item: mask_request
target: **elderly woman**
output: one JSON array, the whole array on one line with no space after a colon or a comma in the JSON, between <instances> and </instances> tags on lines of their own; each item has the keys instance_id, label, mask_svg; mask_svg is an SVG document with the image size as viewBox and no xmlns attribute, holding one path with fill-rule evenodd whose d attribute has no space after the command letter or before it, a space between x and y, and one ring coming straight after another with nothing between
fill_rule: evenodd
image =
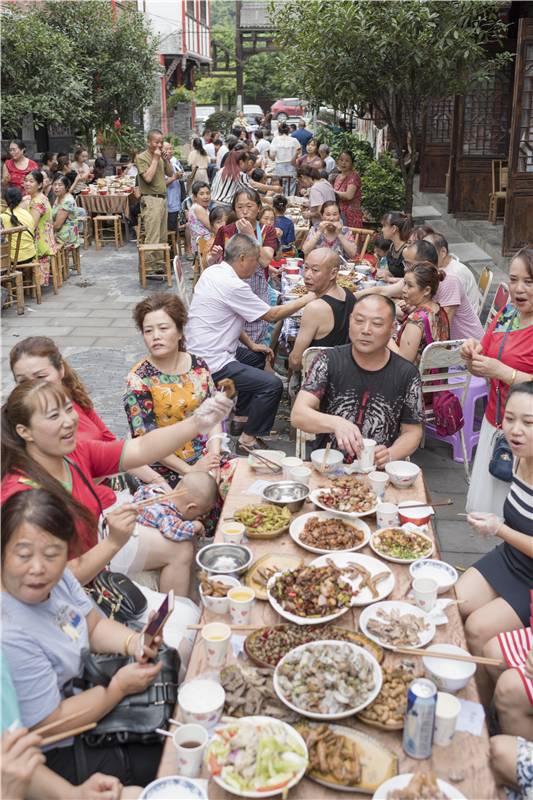
<instances>
[{"instance_id":1,"label":"elderly woman","mask_svg":"<svg viewBox=\"0 0 533 800\"><path fill-rule=\"evenodd\" d=\"M482 424L466 504L467 511L487 511L500 515L510 484L491 475L489 469L495 441L502 423L503 410L508 390L513 384L533 379L533 349L531 345L533 334L533 248L522 248L511 260L509 272L509 302L496 316L489 326L482 340L468 339L460 350L471 373L489 381L489 398Z\"/></svg>"},{"instance_id":2,"label":"elderly woman","mask_svg":"<svg viewBox=\"0 0 533 800\"><path fill-rule=\"evenodd\" d=\"M24 142L19 139L12 139L9 144L9 150L10 158L5 161L2 173L2 184L4 189L9 187L18 188L22 190L25 176L32 170L38 169L38 164L34 161L26 157L25 152L26 148Z\"/></svg>"},{"instance_id":3,"label":"elderly woman","mask_svg":"<svg viewBox=\"0 0 533 800\"><path fill-rule=\"evenodd\" d=\"M296 162L297 167L308 166L315 169L320 170L325 168L324 162L319 154L319 143L314 137L308 141L306 148L306 153L298 158Z\"/></svg>"},{"instance_id":4,"label":"elderly woman","mask_svg":"<svg viewBox=\"0 0 533 800\"><path fill-rule=\"evenodd\" d=\"M24 188L28 199L27 208L31 215L35 224L35 243L37 254L41 267L41 275L42 285L48 286L50 273L50 257L57 252L57 246L54 235L52 209L49 201L44 191L44 183L45 179L42 170L33 170L27 174L24 180Z\"/></svg>"},{"instance_id":5,"label":"elderly woman","mask_svg":"<svg viewBox=\"0 0 533 800\"><path fill-rule=\"evenodd\" d=\"M357 249L350 230L342 224L339 207L336 201L328 201L323 204L320 211L321 221L313 226L302 246L305 257L315 248L326 247L330 248L336 252L345 260L352 260L356 257Z\"/></svg>"},{"instance_id":6,"label":"elderly woman","mask_svg":"<svg viewBox=\"0 0 533 800\"><path fill-rule=\"evenodd\" d=\"M348 151L342 151L337 159L337 165L339 172L334 182L334 188L337 199L339 203L343 224L349 227L362 227L363 221L361 209L361 181L358 173L354 170L352 154Z\"/></svg>"},{"instance_id":7,"label":"elderly woman","mask_svg":"<svg viewBox=\"0 0 533 800\"><path fill-rule=\"evenodd\" d=\"M69 177L65 175L60 175L55 178L53 185L53 189L55 196L55 201L52 209L53 221L53 227L56 239L60 243L64 244L67 249L76 248L80 246L80 231L78 223L78 216L76 202L71 192L72 183Z\"/></svg>"},{"instance_id":8,"label":"elderly woman","mask_svg":"<svg viewBox=\"0 0 533 800\"><path fill-rule=\"evenodd\" d=\"M298 167L298 183L300 190L304 189L308 189L308 207L302 209L303 216L308 219L314 224L319 224L321 220L321 209L324 204L331 201L336 203L335 193L328 179L325 170L319 170L309 166Z\"/></svg>"},{"instance_id":9,"label":"elderly woman","mask_svg":"<svg viewBox=\"0 0 533 800\"><path fill-rule=\"evenodd\" d=\"M156 657L161 636L149 645L144 643L143 632L133 632L127 626L101 615L67 566L69 549L76 538L76 526L67 506L54 494L39 487L10 496L2 508L2 650L11 675L20 709L21 721L28 728L54 722L54 733L61 733L75 727L98 722L126 697L140 693L157 678L162 664L148 662ZM162 743L88 747L81 738L77 742L71 736L45 749L47 767L77 785L102 768L124 782L144 785L155 777L162 749ZM100 653L120 653L134 657L134 662L118 669L107 686L99 686L68 696L67 683L82 676L85 650ZM67 719L73 714L78 714L74 725ZM77 758L79 747L85 758Z\"/></svg>"}]
</instances>

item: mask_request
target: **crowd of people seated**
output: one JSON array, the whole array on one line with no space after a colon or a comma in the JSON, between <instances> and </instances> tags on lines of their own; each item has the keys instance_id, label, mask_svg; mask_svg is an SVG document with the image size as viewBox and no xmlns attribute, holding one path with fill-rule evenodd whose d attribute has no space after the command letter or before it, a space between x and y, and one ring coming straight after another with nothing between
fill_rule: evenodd
<instances>
[{"instance_id":1,"label":"crowd of people seated","mask_svg":"<svg viewBox=\"0 0 533 800\"><path fill-rule=\"evenodd\" d=\"M80 711L79 724L97 722L126 697L140 692L158 678L160 640L142 648L138 632L102 616L83 590L107 567L131 578L142 591L153 574L159 592L194 598L193 554L199 537L213 536L237 456L268 447L284 388L278 356L284 321L299 320L286 351L291 388L291 425L314 437L313 449L330 445L341 451L347 464L356 460L366 438L376 440L375 469L415 455L423 440L427 404L419 368L424 350L433 343L457 340L470 374L489 381L489 394L467 498L468 525L476 535L501 541L462 575L456 589L471 653L494 656L508 665L506 670L478 668L480 692L501 733L492 739L493 765L503 783L523 786L533 755L533 645L530 591L533 585L533 248L525 247L510 260L508 302L483 330L479 290L471 271L454 257L444 235L428 226L414 229L410 216L397 210L386 213L370 247L376 260L374 286L356 293L338 284L339 268L360 256L351 228L361 226L360 183L350 152L339 153L336 164L302 124L292 137L282 124L270 142L264 129L252 140L239 127L224 141L217 135L195 139L189 160L191 175L172 224L186 211L192 250L208 249L205 268L198 272L189 304L172 292L153 292L131 310L147 352L125 375L123 403L132 438L120 440L103 423L84 384L49 337L28 337L12 347L10 363L16 385L2 407L2 583L3 595L2 678L14 707L3 715L3 770L18 797L69 797L75 784L80 797L114 798L131 796L154 777L161 752L161 740L82 749L77 736L41 751L33 728L54 721L58 731L67 730L69 714ZM18 141L13 143L2 179L9 182L1 225L23 224L36 234L23 243L29 259L46 258L57 240L72 246L77 239L75 180L90 181L85 150L52 164L53 184L46 185L49 166L37 169ZM306 191L309 230L302 246L305 294L281 303L284 256L298 252L286 191ZM151 131L137 169L147 188L156 179L168 194L184 171L159 133ZM82 673L82 651L130 655L133 662L118 670L107 687L95 687L70 696L66 687ZM504 431L514 471L505 482L489 472L495 441ZM235 383L236 404L216 388L226 378ZM171 492L172 499L158 499L156 514L143 500ZM157 191L145 208L166 208ZM28 776L17 760L22 752L33 771Z\"/></svg>"}]
</instances>

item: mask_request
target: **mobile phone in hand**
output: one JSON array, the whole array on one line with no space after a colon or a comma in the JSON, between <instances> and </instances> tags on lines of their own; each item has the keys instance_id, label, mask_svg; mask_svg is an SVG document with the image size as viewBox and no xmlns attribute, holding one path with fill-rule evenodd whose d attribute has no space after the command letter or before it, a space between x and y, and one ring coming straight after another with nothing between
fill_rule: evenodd
<instances>
[{"instance_id":1,"label":"mobile phone in hand","mask_svg":"<svg viewBox=\"0 0 533 800\"><path fill-rule=\"evenodd\" d=\"M154 638L160 634L168 618L171 614L174 608L174 592L172 589L167 595L154 617L149 622L144 632L144 644L151 648Z\"/></svg>"}]
</instances>

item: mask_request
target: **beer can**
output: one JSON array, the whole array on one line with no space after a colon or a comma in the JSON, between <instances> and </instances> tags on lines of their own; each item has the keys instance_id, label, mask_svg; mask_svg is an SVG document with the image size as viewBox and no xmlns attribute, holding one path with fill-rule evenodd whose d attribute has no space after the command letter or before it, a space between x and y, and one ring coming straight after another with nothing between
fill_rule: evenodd
<instances>
[{"instance_id":1,"label":"beer can","mask_svg":"<svg viewBox=\"0 0 533 800\"><path fill-rule=\"evenodd\" d=\"M404 723L403 740L403 747L406 754L415 759L424 759L430 757L432 750L432 742L434 729L437 697L437 687L432 681L424 678L416 678L409 686L407 694L407 709Z\"/></svg>"}]
</instances>

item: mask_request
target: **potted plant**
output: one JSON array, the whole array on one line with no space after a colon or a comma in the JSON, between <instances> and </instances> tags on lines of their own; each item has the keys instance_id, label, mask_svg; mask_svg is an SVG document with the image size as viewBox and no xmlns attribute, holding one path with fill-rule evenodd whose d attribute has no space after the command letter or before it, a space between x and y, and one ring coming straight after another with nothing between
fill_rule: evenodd
<instances>
[{"instance_id":1,"label":"potted plant","mask_svg":"<svg viewBox=\"0 0 533 800\"><path fill-rule=\"evenodd\" d=\"M97 144L100 145L102 154L105 158L114 159L122 153L129 154L143 146L143 136L137 129L126 123L121 123L120 127L113 125L105 125L99 132L97 136Z\"/></svg>"}]
</instances>

